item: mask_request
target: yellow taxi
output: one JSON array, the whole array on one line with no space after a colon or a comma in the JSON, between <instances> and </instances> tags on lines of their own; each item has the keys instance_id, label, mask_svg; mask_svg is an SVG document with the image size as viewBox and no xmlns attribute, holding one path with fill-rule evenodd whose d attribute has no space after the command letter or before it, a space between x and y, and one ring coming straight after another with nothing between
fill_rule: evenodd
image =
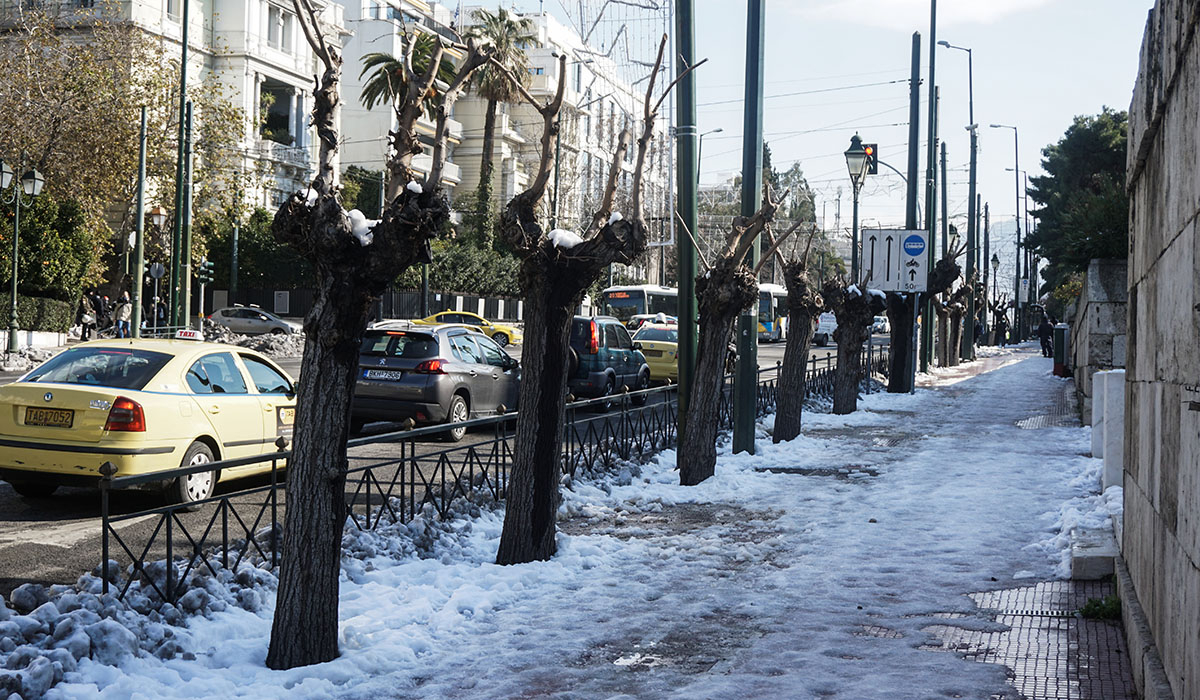
<instances>
[{"instance_id":1,"label":"yellow taxi","mask_svg":"<svg viewBox=\"0 0 1200 700\"><path fill-rule=\"evenodd\" d=\"M502 347L511 344L521 344L523 340L521 332L515 327L507 325L493 323L475 313L463 311L443 311L421 319L413 320L412 324L425 325L456 324L468 326L478 330L489 337Z\"/></svg>"},{"instance_id":2,"label":"yellow taxi","mask_svg":"<svg viewBox=\"0 0 1200 700\"><path fill-rule=\"evenodd\" d=\"M279 436L290 438L295 416L295 388L289 375L261 353L243 347L178 339L92 340L69 348L0 390L0 476L25 497L49 497L58 486L97 484L100 464L110 461L117 467L117 477L163 471L167 496L172 502L186 503L209 497L217 481L269 470L270 462L171 478L170 468L252 456L275 450Z\"/></svg>"},{"instance_id":3,"label":"yellow taxi","mask_svg":"<svg viewBox=\"0 0 1200 700\"><path fill-rule=\"evenodd\" d=\"M678 363L677 359L678 339L678 326L672 323L643 323L633 337L633 341L639 345L649 367L652 382L678 382Z\"/></svg>"}]
</instances>

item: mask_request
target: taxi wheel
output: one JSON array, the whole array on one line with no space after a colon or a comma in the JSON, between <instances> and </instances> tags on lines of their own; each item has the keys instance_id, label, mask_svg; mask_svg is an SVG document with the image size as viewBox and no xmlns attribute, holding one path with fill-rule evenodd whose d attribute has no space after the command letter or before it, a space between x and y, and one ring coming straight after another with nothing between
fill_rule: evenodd
<instances>
[{"instance_id":1,"label":"taxi wheel","mask_svg":"<svg viewBox=\"0 0 1200 700\"><path fill-rule=\"evenodd\" d=\"M26 482L17 482L11 484L14 491L23 497L33 499L50 497L58 487L53 484Z\"/></svg>"},{"instance_id":2,"label":"taxi wheel","mask_svg":"<svg viewBox=\"0 0 1200 700\"><path fill-rule=\"evenodd\" d=\"M460 394L455 394L451 400L447 415L446 423L451 424L464 422L469 419L469 411L465 400ZM461 426L449 429L443 435L443 439L448 442L457 442L462 440L466 433L466 428Z\"/></svg>"},{"instance_id":3,"label":"taxi wheel","mask_svg":"<svg viewBox=\"0 0 1200 700\"><path fill-rule=\"evenodd\" d=\"M168 489L168 498L172 503L187 504L202 500L211 496L214 490L216 479L215 471L200 472L177 478L172 481ZM206 444L199 442L193 442L189 447L182 461L181 466L193 466L213 462L213 455L210 448Z\"/></svg>"},{"instance_id":4,"label":"taxi wheel","mask_svg":"<svg viewBox=\"0 0 1200 700\"><path fill-rule=\"evenodd\" d=\"M497 332L491 336L492 340L502 347L508 346L509 342L508 337L505 333L501 332Z\"/></svg>"}]
</instances>

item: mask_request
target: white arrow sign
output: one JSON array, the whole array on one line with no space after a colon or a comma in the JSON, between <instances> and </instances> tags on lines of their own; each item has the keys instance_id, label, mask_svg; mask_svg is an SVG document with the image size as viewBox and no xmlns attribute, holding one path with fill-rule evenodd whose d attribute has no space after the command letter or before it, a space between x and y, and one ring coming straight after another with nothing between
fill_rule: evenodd
<instances>
[{"instance_id":1,"label":"white arrow sign","mask_svg":"<svg viewBox=\"0 0 1200 700\"><path fill-rule=\"evenodd\" d=\"M863 257L865 265L864 272L869 276L866 287L883 291L914 292L923 291L927 288L927 231L895 229L877 229L863 231Z\"/></svg>"}]
</instances>

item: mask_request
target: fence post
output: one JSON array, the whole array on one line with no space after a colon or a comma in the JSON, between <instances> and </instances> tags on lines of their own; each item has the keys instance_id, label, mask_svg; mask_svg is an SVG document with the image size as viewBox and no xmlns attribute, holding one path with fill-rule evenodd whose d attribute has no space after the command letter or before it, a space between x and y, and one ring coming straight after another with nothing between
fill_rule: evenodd
<instances>
[{"instance_id":1,"label":"fence post","mask_svg":"<svg viewBox=\"0 0 1200 700\"><path fill-rule=\"evenodd\" d=\"M271 530L272 546L271 564L274 569L278 564L278 522L277 518L278 482L278 457L272 460L271 477ZM288 445L287 439L280 435L275 442L278 452L284 452Z\"/></svg>"},{"instance_id":2,"label":"fence post","mask_svg":"<svg viewBox=\"0 0 1200 700\"><path fill-rule=\"evenodd\" d=\"M109 591L109 581L110 577L109 566L109 526L110 506L109 497L112 477L117 473L117 467L110 461L106 461L100 466L99 470L101 477L99 484L101 496L102 524L102 564L101 568L102 578L102 593L106 595Z\"/></svg>"}]
</instances>

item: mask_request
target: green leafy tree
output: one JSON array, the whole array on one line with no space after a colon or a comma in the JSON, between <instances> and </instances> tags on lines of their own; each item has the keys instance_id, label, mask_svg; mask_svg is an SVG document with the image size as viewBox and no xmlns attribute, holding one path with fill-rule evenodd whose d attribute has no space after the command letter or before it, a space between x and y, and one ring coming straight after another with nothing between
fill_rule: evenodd
<instances>
[{"instance_id":1,"label":"green leafy tree","mask_svg":"<svg viewBox=\"0 0 1200 700\"><path fill-rule=\"evenodd\" d=\"M52 195L43 193L21 209L18 280L18 293L25 296L49 298L71 303L78 299L88 269L98 253L97 246L103 244L93 237L87 228L85 214L79 203L70 199L60 200ZM14 211L8 207L0 216L0 275L4 280L4 290L11 282ZM6 199L13 193L11 188L2 194Z\"/></svg>"},{"instance_id":2,"label":"green leafy tree","mask_svg":"<svg viewBox=\"0 0 1200 700\"><path fill-rule=\"evenodd\" d=\"M280 243L274 238L271 229L273 214L265 209L256 207L240 225L238 239L238 289L288 289L300 287L312 287L315 279L311 263L287 246ZM209 216L197 222L197 230L208 240L207 259L214 264L214 287L230 289L233 226L229 218L217 216Z\"/></svg>"},{"instance_id":3,"label":"green leafy tree","mask_svg":"<svg viewBox=\"0 0 1200 700\"><path fill-rule=\"evenodd\" d=\"M363 55L360 78L371 76L364 82L360 97L361 104L369 110L378 105L392 105L397 98L405 93L407 89L405 68L401 59L385 52L376 52ZM432 34L417 34L414 40L413 55L413 68L418 74L425 73L437 45L437 37ZM439 62L437 80L445 85L453 79L454 69L450 59L447 55ZM434 101L426 101L422 107L426 117L433 117ZM433 90L437 90L436 83Z\"/></svg>"},{"instance_id":4,"label":"green leafy tree","mask_svg":"<svg viewBox=\"0 0 1200 700\"><path fill-rule=\"evenodd\" d=\"M1027 245L1047 260L1045 290L1054 290L1066 283L1073 272L1084 271L1092 258L1125 258L1128 251L1128 200L1125 191L1125 178L1127 143L1127 113L1106 108L1098 115L1077 117L1059 141L1043 149L1042 168L1048 175L1031 178L1030 197L1041 207L1033 212L1038 221L1038 227L1027 236Z\"/></svg>"},{"instance_id":5,"label":"green leafy tree","mask_svg":"<svg viewBox=\"0 0 1200 700\"><path fill-rule=\"evenodd\" d=\"M476 24L469 33L482 43L492 47L494 60L504 66L518 79L528 85L530 64L525 48L536 40L535 25L531 19L517 16L498 6L495 13L481 8L472 12L472 19ZM475 72L472 83L473 88L486 102L485 118L477 202L491 204L491 183L494 167L495 132L498 104L520 100L520 94L507 75L491 63Z\"/></svg>"}]
</instances>

